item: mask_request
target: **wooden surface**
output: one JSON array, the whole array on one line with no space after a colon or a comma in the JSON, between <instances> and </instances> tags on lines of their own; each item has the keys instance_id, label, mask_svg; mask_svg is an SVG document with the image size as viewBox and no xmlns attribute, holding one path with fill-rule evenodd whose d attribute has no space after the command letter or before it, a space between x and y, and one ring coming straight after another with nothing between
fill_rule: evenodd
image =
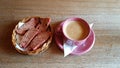
<instances>
[{"instance_id":1,"label":"wooden surface","mask_svg":"<svg viewBox=\"0 0 120 68\"><path fill-rule=\"evenodd\" d=\"M120 0L0 0L0 68L119 68L120 66ZM94 23L94 27L93 28L95 32L96 36L96 41L94 46L91 51L81 56L69 56L65 58L63 57L63 53L57 46L53 39L53 44L52 42L51 46L45 53L36 55L37 56L28 56L19 54L14 48L13 46L12 48L11 37L12 31L17 22L27 16L32 16L51 17L52 19L52 26L55 28L59 21L62 21L67 18L72 17L80 17L84 19L89 23Z\"/></svg>"}]
</instances>

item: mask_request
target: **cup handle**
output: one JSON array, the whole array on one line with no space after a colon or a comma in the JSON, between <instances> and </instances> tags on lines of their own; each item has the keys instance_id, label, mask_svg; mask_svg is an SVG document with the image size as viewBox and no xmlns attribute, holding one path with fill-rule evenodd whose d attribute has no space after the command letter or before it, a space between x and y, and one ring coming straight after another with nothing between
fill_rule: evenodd
<instances>
[{"instance_id":1,"label":"cup handle","mask_svg":"<svg viewBox=\"0 0 120 68\"><path fill-rule=\"evenodd\" d=\"M92 28L94 24L95 23L91 23L90 25L89 23L90 28Z\"/></svg>"}]
</instances>

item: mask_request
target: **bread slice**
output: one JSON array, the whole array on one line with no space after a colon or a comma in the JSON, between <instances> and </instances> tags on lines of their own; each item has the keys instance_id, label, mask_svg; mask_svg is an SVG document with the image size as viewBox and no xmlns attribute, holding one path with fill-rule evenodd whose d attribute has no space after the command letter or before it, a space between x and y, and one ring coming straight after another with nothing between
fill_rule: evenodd
<instances>
[{"instance_id":1,"label":"bread slice","mask_svg":"<svg viewBox=\"0 0 120 68\"><path fill-rule=\"evenodd\" d=\"M20 37L19 39L20 35L18 35L15 31L15 29L13 29L12 37L12 41L13 45L18 52L22 54L33 55L37 55L35 54L41 53L45 51L49 48L50 44L52 41L52 34L53 36L51 26L49 24L48 29L51 33L50 38L42 45L43 46L38 48L38 49L32 51L28 51L24 50L23 49L19 47L18 43L21 41L19 41ZM16 25L15 28L19 26L17 25L21 22L24 23L28 21L28 20L32 18L33 17L29 17L25 18ZM40 17L39 16L39 18L40 18Z\"/></svg>"}]
</instances>

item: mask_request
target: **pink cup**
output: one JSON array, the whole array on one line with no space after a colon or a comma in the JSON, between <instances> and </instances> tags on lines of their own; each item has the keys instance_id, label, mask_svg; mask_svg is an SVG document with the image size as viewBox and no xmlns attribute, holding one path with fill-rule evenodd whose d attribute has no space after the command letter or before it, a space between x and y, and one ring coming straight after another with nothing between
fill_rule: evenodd
<instances>
[{"instance_id":1,"label":"pink cup","mask_svg":"<svg viewBox=\"0 0 120 68\"><path fill-rule=\"evenodd\" d=\"M69 18L64 21L63 22L62 30L64 38L64 41L69 44L71 44L80 45L84 43L89 36L91 31L90 28L89 24L84 20L80 18L76 17L72 17L74 18ZM78 22L84 25L85 27L85 31L87 28L87 32L85 37L79 40L72 39L67 35L66 30L66 29L69 23L70 25L71 21ZM84 28L83 29L84 31Z\"/></svg>"}]
</instances>

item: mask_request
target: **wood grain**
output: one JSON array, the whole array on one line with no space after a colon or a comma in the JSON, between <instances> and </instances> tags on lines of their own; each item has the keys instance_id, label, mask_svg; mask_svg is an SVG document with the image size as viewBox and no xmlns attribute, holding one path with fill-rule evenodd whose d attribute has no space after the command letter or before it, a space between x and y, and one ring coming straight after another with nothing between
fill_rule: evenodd
<instances>
[{"instance_id":1,"label":"wood grain","mask_svg":"<svg viewBox=\"0 0 120 68\"><path fill-rule=\"evenodd\" d=\"M120 0L0 0L0 68L47 68L119 68L120 66L120 40ZM54 29L60 20L61 21L62 21L67 18L72 17L80 17L84 19L89 23L94 23L94 27L93 28L95 32L96 36L96 41L94 46L91 51L81 56L69 56L65 58L63 57L63 53L57 46L53 39L53 43L52 43L50 48L45 53L34 56L28 56L19 54L12 46L11 37L12 31L16 24L17 24L18 20L20 20L28 16L32 16L51 17L52 19L52 25Z\"/></svg>"}]
</instances>

